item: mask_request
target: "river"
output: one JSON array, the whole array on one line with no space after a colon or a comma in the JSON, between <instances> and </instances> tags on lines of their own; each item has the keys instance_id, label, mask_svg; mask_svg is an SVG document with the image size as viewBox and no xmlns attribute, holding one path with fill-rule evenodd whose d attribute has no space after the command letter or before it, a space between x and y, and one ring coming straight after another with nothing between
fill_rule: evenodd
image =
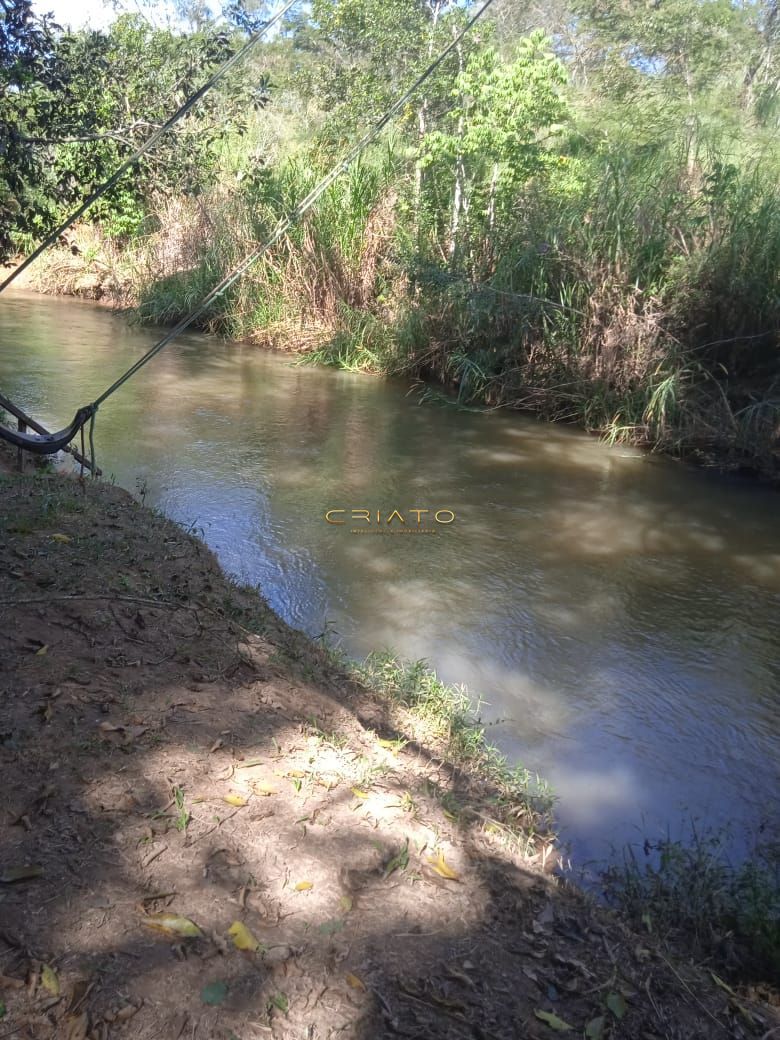
<instances>
[{"instance_id":1,"label":"river","mask_svg":"<svg viewBox=\"0 0 780 1040\"><path fill-rule=\"evenodd\" d=\"M548 778L558 797L557 816L577 867L609 859L626 843L689 835L690 829L730 827L733 855L742 856L760 827L766 836L776 827L780 777L780 497L776 491L621 447L609 447L573 429L545 424L514 414L420 405L404 383L290 364L289 359L193 333L174 343L101 408L97 422L98 461L108 476L204 537L230 573L256 585L286 621L316 636L325 630L355 657L387 645L406 657L426 657L445 680L465 683L482 700L489 736L511 759ZM155 335L96 305L14 291L0 299L0 388L51 428L60 429L153 342ZM324 514L331 509L381 509L382 532L403 530L394 508L414 528L420 508L427 536L351 533L366 523L327 524ZM436 524L433 510L451 510L455 521Z\"/></svg>"}]
</instances>

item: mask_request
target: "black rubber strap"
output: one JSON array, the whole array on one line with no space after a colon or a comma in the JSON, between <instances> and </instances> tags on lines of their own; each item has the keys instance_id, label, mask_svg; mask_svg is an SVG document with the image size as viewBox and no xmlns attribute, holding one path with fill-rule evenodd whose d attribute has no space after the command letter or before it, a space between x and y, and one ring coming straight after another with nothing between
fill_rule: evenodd
<instances>
[{"instance_id":1,"label":"black rubber strap","mask_svg":"<svg viewBox=\"0 0 780 1040\"><path fill-rule=\"evenodd\" d=\"M21 433L0 425L0 438L14 446L37 455L50 455L64 449L84 426L93 416L96 410L94 404L79 409L70 425L59 432L44 435L36 434Z\"/></svg>"}]
</instances>

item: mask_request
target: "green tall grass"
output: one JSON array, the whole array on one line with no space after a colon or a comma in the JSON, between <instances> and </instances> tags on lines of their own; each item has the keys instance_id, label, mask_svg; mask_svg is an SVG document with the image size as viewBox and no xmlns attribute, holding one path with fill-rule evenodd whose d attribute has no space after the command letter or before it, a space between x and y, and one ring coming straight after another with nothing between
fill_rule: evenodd
<instances>
[{"instance_id":1,"label":"green tall grass","mask_svg":"<svg viewBox=\"0 0 780 1040\"><path fill-rule=\"evenodd\" d=\"M609 868L604 877L607 898L622 909L638 927L673 942L678 941L698 958L707 959L722 972L751 980L771 982L780 976L780 848L766 844L756 850L744 864L732 866L725 852L729 836L722 834L702 836L694 829L689 842L663 841L654 846L647 846L644 860L631 848L626 849L622 863Z\"/></svg>"},{"instance_id":2,"label":"green tall grass","mask_svg":"<svg viewBox=\"0 0 780 1040\"><path fill-rule=\"evenodd\" d=\"M678 453L693 452L773 473L778 447L777 401L780 384L780 194L777 188L777 167L754 160L738 168L711 154L691 171L673 147L652 149L626 144L573 161L543 181L528 185L519 203L515 226L503 229L495 261L485 266L477 260L446 281L438 264L420 265L415 304L423 347L408 350L409 371L449 382L463 399L532 409L551 419L575 422L615 440L628 440ZM474 257L491 255L489 249L473 246Z\"/></svg>"},{"instance_id":3,"label":"green tall grass","mask_svg":"<svg viewBox=\"0 0 780 1040\"><path fill-rule=\"evenodd\" d=\"M410 711L423 726L428 739L441 740L455 764L475 767L479 776L489 781L494 788L493 804L497 814L503 816L508 813L525 841L531 843L535 835L550 836L552 832L552 812L555 798L547 782L521 766L510 767L501 752L486 739L484 726L465 687L444 683L425 660L412 661L400 659L389 650L372 653L363 663L351 665L353 673L358 680Z\"/></svg>"},{"instance_id":4,"label":"green tall grass","mask_svg":"<svg viewBox=\"0 0 780 1040\"><path fill-rule=\"evenodd\" d=\"M205 324L219 334L301 352L311 362L438 381L453 391L461 403L529 409L548 419L575 423L608 438L776 474L780 425L780 162L770 154L730 156L708 144L692 158L672 132L649 144L626 132L607 146L578 138L557 145L568 152L520 189L511 215L492 228L478 212L464 231L464 247L448 255L442 221L425 199L415 211L409 157L388 147L370 154L330 188L317 205L212 311ZM139 315L154 322L173 322L299 203L323 172L313 158L291 157L203 203L212 216L174 271L161 274L150 261L139 281Z\"/></svg>"}]
</instances>

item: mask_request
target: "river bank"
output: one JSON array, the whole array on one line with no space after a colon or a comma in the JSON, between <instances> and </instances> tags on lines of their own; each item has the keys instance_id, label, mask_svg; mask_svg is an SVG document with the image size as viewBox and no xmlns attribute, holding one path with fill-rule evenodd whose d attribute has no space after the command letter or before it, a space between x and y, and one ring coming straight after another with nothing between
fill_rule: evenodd
<instances>
[{"instance_id":1,"label":"river bank","mask_svg":"<svg viewBox=\"0 0 780 1040\"><path fill-rule=\"evenodd\" d=\"M585 296L584 310L565 306L548 313L543 301L431 272L412 276L381 253L393 236L395 202L379 196L350 254L338 244L314 241L325 234L319 223L309 244L289 242L243 286L224 299L195 327L234 340L299 355L301 360L351 371L403 377L415 385L422 399L519 411L552 422L574 425L610 443L631 445L725 472L741 472L775 484L780 480L780 407L762 353L773 332L745 338L746 350L736 349L744 336L713 335L712 342L686 345L685 322L678 313L673 320L659 299L606 283ZM97 225L82 225L68 232L68 239L42 257L19 284L47 294L75 296L126 310L133 320L163 326L176 324L237 259L229 228L240 220L229 206L218 220L201 208L178 204L156 216L151 233L124 243L110 237ZM758 358L752 363L746 354L755 349Z\"/></svg>"},{"instance_id":2,"label":"river bank","mask_svg":"<svg viewBox=\"0 0 780 1040\"><path fill-rule=\"evenodd\" d=\"M95 449L108 480L130 489L148 505L203 537L229 575L263 590L274 610L290 625L318 639L324 628L357 661L385 646L407 660L428 659L447 683L467 685L492 738L507 757L546 778L559 796L558 819L575 869L594 874L630 844L642 860L644 841L689 840L693 818L699 835L721 833L724 858L737 867L774 835L774 805L779 787L775 598L780 588L776 493L751 481L720 476L605 444L572 429L503 412L419 406L403 380L376 379L293 362L290 357L188 332L102 407L96 427ZM123 314L87 302L26 292L6 295L0 314L2 390L54 430L155 343L159 330L128 323ZM453 509L458 518L431 539L357 538L324 520L327 508L372 505L385 511L435 504Z\"/></svg>"},{"instance_id":3,"label":"river bank","mask_svg":"<svg viewBox=\"0 0 780 1040\"><path fill-rule=\"evenodd\" d=\"M775 1011L715 983L710 973L686 962L550 876L550 831L528 805L452 751L428 721L343 673L327 652L285 625L254 592L230 583L203 544L113 487L60 477L7 475L0 485L0 512L4 529L2 756L6 810L2 822L2 998L8 1027L31 1036L309 1036L548 1037L562 1030L594 1037L694 1037L763 1035L780 1023Z\"/></svg>"}]
</instances>

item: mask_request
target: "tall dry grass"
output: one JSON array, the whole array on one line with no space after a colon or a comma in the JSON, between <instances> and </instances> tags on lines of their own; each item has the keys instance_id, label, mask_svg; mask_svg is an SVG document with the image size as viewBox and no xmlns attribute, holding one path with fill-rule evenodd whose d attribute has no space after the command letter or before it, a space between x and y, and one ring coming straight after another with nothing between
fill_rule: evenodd
<instances>
[{"instance_id":1,"label":"tall dry grass","mask_svg":"<svg viewBox=\"0 0 780 1040\"><path fill-rule=\"evenodd\" d=\"M509 219L492 228L475 218L468 230L469 245L452 261L439 234L442 223L410 205L412 175L408 161L386 150L369 157L332 186L319 202L241 282L215 304L203 325L224 336L301 352L314 362L444 383L459 402L528 409L548 419L573 422L609 438L774 474L780 469L780 198L777 166L747 159L735 166L711 151L693 166L672 145L650 149L625 142L556 167L521 188ZM215 190L208 198L169 200L155 204L143 232L122 250L97 239L75 259L57 253L43 284L77 290L101 268L107 272L100 291L136 305L140 319L164 324L178 320L306 195L323 171L299 159L289 159L243 183Z\"/></svg>"}]
</instances>

